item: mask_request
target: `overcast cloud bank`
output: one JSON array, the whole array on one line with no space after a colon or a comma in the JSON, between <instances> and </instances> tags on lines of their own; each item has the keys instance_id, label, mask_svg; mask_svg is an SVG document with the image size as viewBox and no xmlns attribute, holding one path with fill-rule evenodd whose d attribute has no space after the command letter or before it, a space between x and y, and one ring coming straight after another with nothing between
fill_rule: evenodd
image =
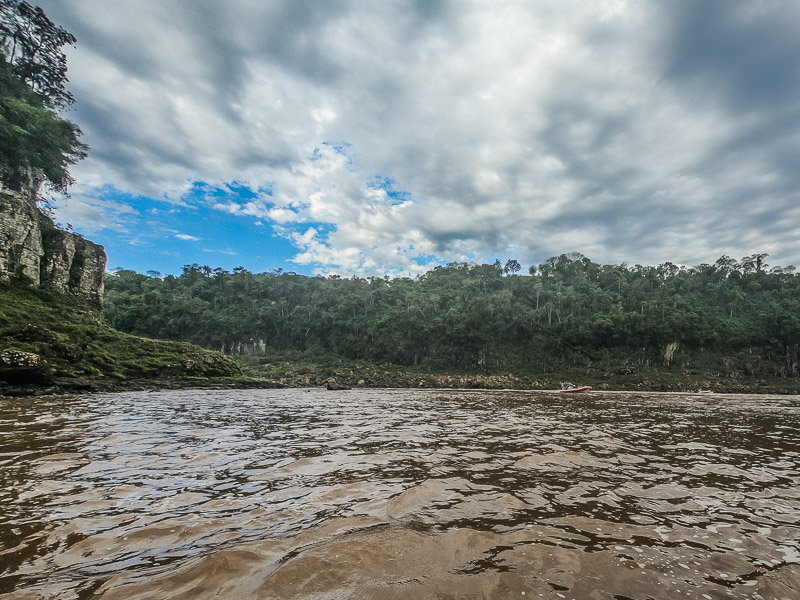
<instances>
[{"instance_id":1,"label":"overcast cloud bank","mask_svg":"<svg viewBox=\"0 0 800 600\"><path fill-rule=\"evenodd\" d=\"M69 51L71 88L78 102L68 117L83 128L91 156L73 170L79 182L59 216L85 232L130 232L145 226L165 239L207 240L212 234L159 227L158 210L145 214L136 198L159 199L164 210L199 211L247 220L294 245L293 263L312 271L366 274L420 273L441 262L515 257L525 266L574 249L599 262L700 264L728 254L736 258L759 251L770 253L772 264L795 263L800 255L800 170L795 165L800 149L800 3L775 1L735 3L721 1L627 2L358 2L162 1L47 0L40 3L50 17L78 37L78 47Z\"/></svg>"}]
</instances>

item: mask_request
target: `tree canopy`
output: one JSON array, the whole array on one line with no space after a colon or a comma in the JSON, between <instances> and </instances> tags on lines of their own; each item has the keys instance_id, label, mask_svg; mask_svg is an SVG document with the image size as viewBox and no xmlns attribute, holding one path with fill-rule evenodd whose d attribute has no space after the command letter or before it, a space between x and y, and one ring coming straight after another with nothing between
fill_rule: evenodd
<instances>
[{"instance_id":1,"label":"tree canopy","mask_svg":"<svg viewBox=\"0 0 800 600\"><path fill-rule=\"evenodd\" d=\"M0 1L0 182L11 190L36 189L45 181L55 191L65 193L73 181L68 168L86 156L87 146L79 140L81 132L78 126L60 117L55 111L73 102L73 98L66 90L66 58L60 50L62 45L76 41L73 36L49 21L40 8L33 8L26 2Z\"/></svg>"},{"instance_id":2,"label":"tree canopy","mask_svg":"<svg viewBox=\"0 0 800 600\"><path fill-rule=\"evenodd\" d=\"M28 2L16 0L0 0L0 44L7 60L12 66L14 72L51 106L57 108L63 108L74 103L74 96L66 89L67 77L67 59L61 49L64 45L70 45L76 42L75 36L53 23L45 14L41 8L31 6Z\"/></svg>"},{"instance_id":3,"label":"tree canopy","mask_svg":"<svg viewBox=\"0 0 800 600\"><path fill-rule=\"evenodd\" d=\"M633 370L654 365L683 369L689 361L709 361L717 371L737 368L752 376L768 368L770 376L797 375L800 340L800 279L789 266L768 269L762 254L736 261L723 255L716 263L687 268L668 263L656 266L600 265L575 252L553 257L530 269L532 276L513 275L517 270L500 265L454 263L439 267L415 279L353 279L313 277L275 271L257 274L241 269L232 272L195 265L187 265L180 276L150 277L123 270L106 278L106 315L114 327L141 335L188 341L227 352L322 351L353 359L471 371L542 371L607 360Z\"/></svg>"}]
</instances>

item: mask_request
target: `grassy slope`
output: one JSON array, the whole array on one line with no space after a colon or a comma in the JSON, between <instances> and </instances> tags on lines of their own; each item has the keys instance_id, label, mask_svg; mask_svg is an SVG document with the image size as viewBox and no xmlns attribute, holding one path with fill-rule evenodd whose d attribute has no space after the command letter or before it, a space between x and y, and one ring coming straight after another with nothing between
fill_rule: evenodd
<instances>
[{"instance_id":1,"label":"grassy slope","mask_svg":"<svg viewBox=\"0 0 800 600\"><path fill-rule=\"evenodd\" d=\"M219 353L203 349L191 344L146 339L119 332L105 325L99 315L77 300L48 289L34 289L8 283L0 285L0 350L16 350L35 353L42 357L50 367L52 376L64 378L90 378L97 381L121 381L133 379L193 378L225 377L238 376L240 371L234 361Z\"/></svg>"}]
</instances>

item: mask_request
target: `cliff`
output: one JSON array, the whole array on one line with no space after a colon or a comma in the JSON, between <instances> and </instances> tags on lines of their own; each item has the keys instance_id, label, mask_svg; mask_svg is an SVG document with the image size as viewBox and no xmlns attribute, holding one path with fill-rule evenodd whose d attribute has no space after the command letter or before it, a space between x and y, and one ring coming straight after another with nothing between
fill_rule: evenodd
<instances>
[{"instance_id":1,"label":"cliff","mask_svg":"<svg viewBox=\"0 0 800 600\"><path fill-rule=\"evenodd\" d=\"M103 279L106 263L106 255L103 247L72 233L60 229L35 206L32 193L11 191L0 187L0 281L15 279L36 287L41 286L51 287L61 292L80 297L96 308L101 308L103 293Z\"/></svg>"}]
</instances>

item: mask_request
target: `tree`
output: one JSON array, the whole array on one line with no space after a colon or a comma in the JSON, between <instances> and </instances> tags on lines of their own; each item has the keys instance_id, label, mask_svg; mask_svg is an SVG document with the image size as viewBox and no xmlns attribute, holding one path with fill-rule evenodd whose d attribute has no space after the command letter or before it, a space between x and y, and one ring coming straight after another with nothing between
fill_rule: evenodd
<instances>
[{"instance_id":1,"label":"tree","mask_svg":"<svg viewBox=\"0 0 800 600\"><path fill-rule=\"evenodd\" d=\"M766 253L759 253L743 257L741 260L741 265L744 272L748 273L752 272L759 273L763 272L769 265L766 264L764 259L770 255Z\"/></svg>"},{"instance_id":2,"label":"tree","mask_svg":"<svg viewBox=\"0 0 800 600\"><path fill-rule=\"evenodd\" d=\"M4 186L14 190L35 189L45 180L53 190L64 193L74 180L69 173L69 167L86 156L87 146L79 141L80 129L74 124L62 119L46 105L42 96L36 93L13 72L11 65L4 60L0 60L0 180Z\"/></svg>"},{"instance_id":3,"label":"tree","mask_svg":"<svg viewBox=\"0 0 800 600\"><path fill-rule=\"evenodd\" d=\"M0 181L6 187L17 190L30 189L36 191L45 180L55 192L66 193L68 187L74 181L69 172L69 167L86 156L87 146L78 140L82 132L76 125L59 117L56 111L74 102L74 98L66 89L66 58L61 49L62 45L75 43L75 37L49 20L42 10L23 1L13 0L0 0Z\"/></svg>"},{"instance_id":4,"label":"tree","mask_svg":"<svg viewBox=\"0 0 800 600\"><path fill-rule=\"evenodd\" d=\"M515 274L521 270L521 266L516 259L509 259L506 264L503 270L504 274Z\"/></svg>"},{"instance_id":5,"label":"tree","mask_svg":"<svg viewBox=\"0 0 800 600\"><path fill-rule=\"evenodd\" d=\"M772 367L789 377L797 374L800 358L800 277L789 267L764 270L763 256L760 273L743 274L733 269L738 263L727 258L688 269L669 263L657 266L600 265L572 252L549 259L530 277L505 277L497 264L450 263L413 279L344 279L271 272L254 274L240 267L233 272L188 264L180 277L151 278L125 270L106 277L106 315L115 327L137 334L193 342L230 352L300 352L442 369L498 372L575 368L585 359L641 368L662 362L666 348L674 350L670 368L727 372L748 364L748 377Z\"/></svg>"},{"instance_id":6,"label":"tree","mask_svg":"<svg viewBox=\"0 0 800 600\"><path fill-rule=\"evenodd\" d=\"M76 43L75 36L53 23L40 7L32 7L27 1L11 0L0 0L0 44L7 60L12 66L15 74L30 86L32 90L44 98L49 106L58 109L63 108L74 103L74 98L70 92L66 90L67 76L67 60L61 49L64 45Z\"/></svg>"}]
</instances>

